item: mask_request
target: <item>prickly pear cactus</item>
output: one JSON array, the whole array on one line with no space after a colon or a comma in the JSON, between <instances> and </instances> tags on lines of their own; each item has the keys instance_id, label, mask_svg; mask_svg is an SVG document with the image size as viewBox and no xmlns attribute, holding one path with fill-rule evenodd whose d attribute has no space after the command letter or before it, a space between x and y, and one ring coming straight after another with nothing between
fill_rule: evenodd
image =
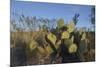
<instances>
[{"instance_id":1,"label":"prickly pear cactus","mask_svg":"<svg viewBox=\"0 0 100 67\"><path fill-rule=\"evenodd\" d=\"M48 40L49 39L54 45L57 39L56 36L52 33L49 33L47 36Z\"/></svg>"},{"instance_id":2,"label":"prickly pear cactus","mask_svg":"<svg viewBox=\"0 0 100 67\"><path fill-rule=\"evenodd\" d=\"M74 36L72 36L71 38L72 44L74 41Z\"/></svg>"},{"instance_id":3,"label":"prickly pear cactus","mask_svg":"<svg viewBox=\"0 0 100 67\"><path fill-rule=\"evenodd\" d=\"M64 25L64 19L59 19L57 23L57 28L59 29L63 27Z\"/></svg>"},{"instance_id":4,"label":"prickly pear cactus","mask_svg":"<svg viewBox=\"0 0 100 67\"><path fill-rule=\"evenodd\" d=\"M70 45L68 49L69 53L75 53L77 50L77 45L73 43L73 44Z\"/></svg>"},{"instance_id":5,"label":"prickly pear cactus","mask_svg":"<svg viewBox=\"0 0 100 67\"><path fill-rule=\"evenodd\" d=\"M86 34L85 31L82 35L82 36L81 40L85 40L86 38Z\"/></svg>"},{"instance_id":6,"label":"prickly pear cactus","mask_svg":"<svg viewBox=\"0 0 100 67\"><path fill-rule=\"evenodd\" d=\"M79 46L79 50L81 54L82 54L87 51L87 46L85 40L81 40Z\"/></svg>"},{"instance_id":7,"label":"prickly pear cactus","mask_svg":"<svg viewBox=\"0 0 100 67\"><path fill-rule=\"evenodd\" d=\"M43 54L45 53L45 49L43 47L39 46L37 47L38 49L38 53Z\"/></svg>"},{"instance_id":8,"label":"prickly pear cactus","mask_svg":"<svg viewBox=\"0 0 100 67\"><path fill-rule=\"evenodd\" d=\"M57 50L60 46L61 42L61 41L60 39L54 46L56 47Z\"/></svg>"},{"instance_id":9,"label":"prickly pear cactus","mask_svg":"<svg viewBox=\"0 0 100 67\"><path fill-rule=\"evenodd\" d=\"M74 31L75 27L75 23L72 21L71 22L67 24L67 29L68 27L67 31L70 33L72 33Z\"/></svg>"},{"instance_id":10,"label":"prickly pear cactus","mask_svg":"<svg viewBox=\"0 0 100 67\"><path fill-rule=\"evenodd\" d=\"M46 45L46 48L48 55L52 53L53 52L52 48L48 45L47 47Z\"/></svg>"},{"instance_id":11,"label":"prickly pear cactus","mask_svg":"<svg viewBox=\"0 0 100 67\"><path fill-rule=\"evenodd\" d=\"M68 39L70 36L69 32L65 31L62 33L61 39Z\"/></svg>"},{"instance_id":12,"label":"prickly pear cactus","mask_svg":"<svg viewBox=\"0 0 100 67\"><path fill-rule=\"evenodd\" d=\"M68 46L72 44L73 43L71 39L65 39L64 42L65 45Z\"/></svg>"},{"instance_id":13,"label":"prickly pear cactus","mask_svg":"<svg viewBox=\"0 0 100 67\"><path fill-rule=\"evenodd\" d=\"M83 32L85 32L84 28L80 28L79 31L79 35L82 35Z\"/></svg>"},{"instance_id":14,"label":"prickly pear cactus","mask_svg":"<svg viewBox=\"0 0 100 67\"><path fill-rule=\"evenodd\" d=\"M31 41L30 45L29 43L29 48L31 51L35 49L36 48L37 48L38 43L37 42L33 40L34 41Z\"/></svg>"}]
</instances>

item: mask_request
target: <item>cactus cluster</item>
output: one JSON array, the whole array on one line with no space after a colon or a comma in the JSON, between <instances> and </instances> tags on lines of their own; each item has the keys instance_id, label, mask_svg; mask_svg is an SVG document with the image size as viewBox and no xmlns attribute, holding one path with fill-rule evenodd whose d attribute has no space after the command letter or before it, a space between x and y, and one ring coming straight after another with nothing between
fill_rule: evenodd
<instances>
[{"instance_id":1,"label":"cactus cluster","mask_svg":"<svg viewBox=\"0 0 100 67\"><path fill-rule=\"evenodd\" d=\"M87 31L86 33L85 29L81 28L78 30L76 28L76 22L73 20L70 22L66 24L65 23L63 19L59 19L57 22L57 27L53 29L49 30L46 28L43 30L38 31L37 33L35 32L30 32L27 36L29 37L26 37L26 35L23 31L22 33L18 32L19 36L21 34L23 35L18 37L20 38L22 37L23 42L26 42L27 43L26 48L27 46L26 51L27 59L28 63L30 60L28 60L34 57L36 59L33 59L33 60L37 59L41 61L37 61L37 63L32 63L35 64L42 64L49 63L47 64L52 63L58 63L58 61L56 60L60 58L60 62L59 63L68 62L84 61L85 60L84 53L86 53L88 50L89 39L87 39ZM76 57L78 57L78 60L76 60ZM46 60L50 61L48 62L44 61ZM71 58L71 60L69 56L73 57ZM65 54L62 53L67 53ZM17 34L16 36L18 36ZM93 48L92 50L94 50ZM13 38L14 40L14 37ZM91 53L91 50L90 51ZM66 56L63 56L64 55ZM66 58L68 59L65 59Z\"/></svg>"},{"instance_id":2,"label":"cactus cluster","mask_svg":"<svg viewBox=\"0 0 100 67\"><path fill-rule=\"evenodd\" d=\"M82 43L77 44L76 42L75 44L75 35L74 34L76 34L75 30L74 32L75 28L75 24L74 21L69 22L68 24L64 24L64 20L62 19L60 19L58 20L57 29L55 29L58 33L54 33L50 31L46 33L48 34L45 35L46 38L45 38L47 42L47 45L44 44L44 47L38 46L37 44L39 43L33 40L32 41L31 45L30 43L29 45L31 50L35 50L36 47L38 49L37 53L38 52L42 54L44 54L46 51L47 54L45 55L50 55L56 51L58 52L62 45L61 44L61 43L65 44L66 48L67 46L66 52L67 50L69 54L77 53L80 47L78 46ZM78 32L81 37L79 38L80 40L81 41L86 39L86 35L85 30L84 32L81 28ZM60 38L57 37L57 36L59 32L60 35L59 36ZM65 30L61 29L63 28L67 28ZM85 43L84 46L86 45ZM71 33L75 33L73 34ZM84 52L84 49L83 50Z\"/></svg>"}]
</instances>

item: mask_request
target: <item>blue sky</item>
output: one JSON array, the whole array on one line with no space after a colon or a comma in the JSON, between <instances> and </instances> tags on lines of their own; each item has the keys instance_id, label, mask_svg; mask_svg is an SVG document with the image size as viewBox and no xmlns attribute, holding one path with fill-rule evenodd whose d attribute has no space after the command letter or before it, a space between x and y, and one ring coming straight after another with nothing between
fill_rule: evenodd
<instances>
[{"instance_id":1,"label":"blue sky","mask_svg":"<svg viewBox=\"0 0 100 67\"><path fill-rule=\"evenodd\" d=\"M89 16L91 13L91 8L94 6L84 5L79 5L65 4L59 4L55 3L57 4L51 3L46 3L34 2L30 2L16 1L12 0L14 1L11 1L11 16L16 19L18 17L16 16L12 16L12 14L13 12L21 14L24 14L26 16L35 16L39 18L43 17L42 18L54 19L55 18L56 19L63 18L66 24L68 21L71 21L73 16L74 16L75 13L79 13L80 14L79 19L77 26L78 27L87 27L87 28L91 27L90 19Z\"/></svg>"}]
</instances>

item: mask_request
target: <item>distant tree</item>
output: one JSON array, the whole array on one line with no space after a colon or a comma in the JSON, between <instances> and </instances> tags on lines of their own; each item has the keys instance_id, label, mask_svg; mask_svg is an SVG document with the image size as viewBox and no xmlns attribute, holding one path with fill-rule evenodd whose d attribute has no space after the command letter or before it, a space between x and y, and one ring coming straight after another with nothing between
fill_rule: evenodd
<instances>
[{"instance_id":1,"label":"distant tree","mask_svg":"<svg viewBox=\"0 0 100 67\"><path fill-rule=\"evenodd\" d=\"M90 18L92 26L93 24L94 31L95 29L95 7L92 7L91 9L91 13Z\"/></svg>"},{"instance_id":2,"label":"distant tree","mask_svg":"<svg viewBox=\"0 0 100 67\"><path fill-rule=\"evenodd\" d=\"M73 20L75 24L76 25L78 21L79 15L79 13L76 13L73 18Z\"/></svg>"},{"instance_id":3,"label":"distant tree","mask_svg":"<svg viewBox=\"0 0 100 67\"><path fill-rule=\"evenodd\" d=\"M92 7L91 10L91 22L94 26L95 24L95 7Z\"/></svg>"},{"instance_id":4,"label":"distant tree","mask_svg":"<svg viewBox=\"0 0 100 67\"><path fill-rule=\"evenodd\" d=\"M52 19L51 21L50 19L51 28L50 29L56 28L56 24L57 20L56 19Z\"/></svg>"},{"instance_id":5,"label":"distant tree","mask_svg":"<svg viewBox=\"0 0 100 67\"><path fill-rule=\"evenodd\" d=\"M15 31L16 30L16 26L15 21L13 18L10 23L10 25L11 31Z\"/></svg>"},{"instance_id":6,"label":"distant tree","mask_svg":"<svg viewBox=\"0 0 100 67\"><path fill-rule=\"evenodd\" d=\"M43 31L46 27L47 28L48 21L47 23L48 20L45 20L44 18L40 18L38 19L39 25L39 26Z\"/></svg>"},{"instance_id":7,"label":"distant tree","mask_svg":"<svg viewBox=\"0 0 100 67\"><path fill-rule=\"evenodd\" d=\"M19 21L21 25L22 23L22 27L20 28L24 28L27 29L27 28L31 31L35 30L36 28L36 17L35 16L31 17L27 16L26 18L24 15L22 15L19 17ZM23 30L24 30L25 29L23 29Z\"/></svg>"}]
</instances>

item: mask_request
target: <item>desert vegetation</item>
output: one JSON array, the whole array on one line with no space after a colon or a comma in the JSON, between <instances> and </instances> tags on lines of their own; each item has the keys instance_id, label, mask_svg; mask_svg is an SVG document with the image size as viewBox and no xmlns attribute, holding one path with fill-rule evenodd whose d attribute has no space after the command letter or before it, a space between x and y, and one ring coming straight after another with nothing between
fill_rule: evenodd
<instances>
[{"instance_id":1,"label":"desert vegetation","mask_svg":"<svg viewBox=\"0 0 100 67\"><path fill-rule=\"evenodd\" d=\"M66 23L65 22L63 18L57 19L39 18L35 17L37 16L31 16L33 17L23 15L23 14L18 16L20 17L17 20L13 19L11 19L10 24L11 30L10 39L11 47L10 45L11 51L11 65L14 66L30 65L45 64L51 64L66 63L79 62L83 62L94 61L95 59L95 18L94 16L90 17L91 21L91 26L93 26L94 30L91 30L84 27L80 28L77 28L76 26L78 23L78 19L80 15L77 12L70 21ZM94 14L93 10L91 11L92 13L90 14Z\"/></svg>"}]
</instances>

